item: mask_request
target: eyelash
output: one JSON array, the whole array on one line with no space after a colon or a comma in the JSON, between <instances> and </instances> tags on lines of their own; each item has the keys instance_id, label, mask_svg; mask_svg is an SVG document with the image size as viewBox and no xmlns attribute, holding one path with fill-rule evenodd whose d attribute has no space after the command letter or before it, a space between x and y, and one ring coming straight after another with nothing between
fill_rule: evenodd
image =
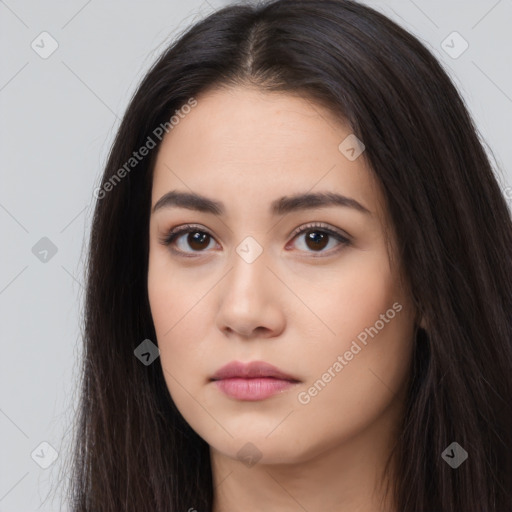
<instances>
[{"instance_id":1,"label":"eyelash","mask_svg":"<svg viewBox=\"0 0 512 512\"><path fill-rule=\"evenodd\" d=\"M304 251L311 253L313 258L323 257L324 252L330 255L351 244L350 240L339 232L321 223L314 222L297 228L290 236L293 240L304 233L315 230L328 235L337 240L339 244L336 248L326 251ZM212 234L198 225L191 224L187 224L177 228L171 229L164 237L160 239L160 243L166 246L171 246L181 235L193 232L198 232L206 234L215 240ZM192 251L192 254L175 248L171 248L172 252L180 256L187 257L199 257L203 251ZM196 252L198 255L191 255Z\"/></svg>"}]
</instances>

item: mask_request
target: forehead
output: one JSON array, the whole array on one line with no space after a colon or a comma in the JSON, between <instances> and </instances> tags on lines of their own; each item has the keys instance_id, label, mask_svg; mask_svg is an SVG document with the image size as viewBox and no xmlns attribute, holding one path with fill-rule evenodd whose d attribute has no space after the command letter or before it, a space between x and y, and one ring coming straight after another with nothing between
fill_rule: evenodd
<instances>
[{"instance_id":1,"label":"forehead","mask_svg":"<svg viewBox=\"0 0 512 512\"><path fill-rule=\"evenodd\" d=\"M217 197L227 204L236 203L241 207L251 202L270 203L274 196L320 190L330 190L354 197L373 211L381 196L363 154L355 160L348 160L339 145L352 136L351 128L327 109L305 98L285 93L267 93L256 89L239 87L209 91L197 97L197 105L179 120L164 138L160 146L153 177L153 204L164 194L174 188L202 191L206 195Z\"/></svg>"}]
</instances>

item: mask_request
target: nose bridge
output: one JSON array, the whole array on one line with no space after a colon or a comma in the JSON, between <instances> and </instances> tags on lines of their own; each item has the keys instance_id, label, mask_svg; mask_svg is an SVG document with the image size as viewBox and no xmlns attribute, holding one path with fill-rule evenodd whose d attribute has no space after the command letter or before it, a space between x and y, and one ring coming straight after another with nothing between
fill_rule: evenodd
<instances>
[{"instance_id":1,"label":"nose bridge","mask_svg":"<svg viewBox=\"0 0 512 512\"><path fill-rule=\"evenodd\" d=\"M246 328L255 323L265 323L265 315L272 309L272 285L271 280L276 278L267 267L269 252L253 236L247 236L234 248L229 265L231 269L226 277L221 293L220 302L220 312L224 322L238 325L243 330L241 326L246 324Z\"/></svg>"},{"instance_id":2,"label":"nose bridge","mask_svg":"<svg viewBox=\"0 0 512 512\"><path fill-rule=\"evenodd\" d=\"M283 318L276 303L277 297L272 296L272 285L269 281L273 276L267 267L268 263L268 253L253 237L246 237L239 245L234 248L230 265L231 269L225 279L220 294L218 317L218 327L222 330L229 329L247 337L258 328L263 328L270 333L280 329Z\"/></svg>"},{"instance_id":3,"label":"nose bridge","mask_svg":"<svg viewBox=\"0 0 512 512\"><path fill-rule=\"evenodd\" d=\"M232 256L232 269L228 278L229 288L242 300L243 296L252 296L263 289L269 276L269 272L266 266L268 262L267 259L268 251L265 251L263 245L251 236L247 236L236 246Z\"/></svg>"}]
</instances>

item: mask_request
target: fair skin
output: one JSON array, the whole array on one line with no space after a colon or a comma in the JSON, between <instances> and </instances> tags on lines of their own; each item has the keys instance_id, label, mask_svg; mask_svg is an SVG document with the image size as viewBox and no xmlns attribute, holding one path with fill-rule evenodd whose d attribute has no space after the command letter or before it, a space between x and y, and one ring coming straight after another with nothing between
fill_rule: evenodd
<instances>
[{"instance_id":1,"label":"fair skin","mask_svg":"<svg viewBox=\"0 0 512 512\"><path fill-rule=\"evenodd\" d=\"M154 170L151 209L168 191L193 192L224 204L223 215L175 206L161 207L150 218L148 292L164 376L170 395L186 421L209 444L215 492L213 512L296 511L390 512L396 509L392 497L385 499L379 482L403 411L406 380L409 376L416 314L391 252L395 241L382 194L362 154L351 162L337 147L352 131L324 107L296 95L263 92L251 87L211 90L197 97L197 104L162 140ZM265 361L296 377L299 383L262 401L237 400L225 394L209 379L218 368L232 361ZM349 206L333 205L290 211L282 215L271 214L270 203L283 196L332 191L357 201L367 211ZM318 228L309 228L323 244L308 243L307 232L293 236L294 231L312 222L340 232L350 241L345 245ZM252 237L263 252L251 263L236 251L246 237ZM161 242L172 228L191 223L198 225L167 246ZM246 443L257 464L248 464L237 454ZM369 327L375 327L365 346L360 341ZM360 349L351 359L348 353L355 340ZM341 371L332 368L340 355L344 360ZM320 391L311 388L322 378Z\"/></svg>"}]
</instances>

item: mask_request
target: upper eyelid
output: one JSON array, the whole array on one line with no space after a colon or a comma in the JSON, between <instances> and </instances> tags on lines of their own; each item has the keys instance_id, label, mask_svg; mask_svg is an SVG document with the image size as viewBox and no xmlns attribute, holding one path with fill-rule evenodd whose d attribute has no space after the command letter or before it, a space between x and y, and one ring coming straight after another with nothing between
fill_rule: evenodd
<instances>
[{"instance_id":1,"label":"upper eyelid","mask_svg":"<svg viewBox=\"0 0 512 512\"><path fill-rule=\"evenodd\" d=\"M294 229L288 236L291 237L303 232L308 229L315 229L331 231L340 236L346 238L350 238L350 235L344 231L328 224L317 221L313 221L301 225ZM216 238L209 229L199 224L184 224L167 231L166 237L172 234L179 235L195 230L206 233L212 237Z\"/></svg>"},{"instance_id":2,"label":"upper eyelid","mask_svg":"<svg viewBox=\"0 0 512 512\"><path fill-rule=\"evenodd\" d=\"M301 225L296 228L288 235L292 240L299 235L300 235L309 230L317 229L325 232L330 236L336 237L341 244L351 242L352 238L347 232L323 222L317 221L313 221ZM188 233L196 231L206 233L218 243L217 239L210 230L199 224L188 223L174 228L168 231L161 239L162 243L172 244L179 238ZM172 242L167 241L172 237Z\"/></svg>"},{"instance_id":3,"label":"upper eyelid","mask_svg":"<svg viewBox=\"0 0 512 512\"><path fill-rule=\"evenodd\" d=\"M352 237L342 230L328 224L316 221L314 221L302 225L298 227L291 232L289 236L293 237L304 232L309 229L314 230L312 229L324 230L330 234L332 233L343 238L348 240Z\"/></svg>"}]
</instances>

